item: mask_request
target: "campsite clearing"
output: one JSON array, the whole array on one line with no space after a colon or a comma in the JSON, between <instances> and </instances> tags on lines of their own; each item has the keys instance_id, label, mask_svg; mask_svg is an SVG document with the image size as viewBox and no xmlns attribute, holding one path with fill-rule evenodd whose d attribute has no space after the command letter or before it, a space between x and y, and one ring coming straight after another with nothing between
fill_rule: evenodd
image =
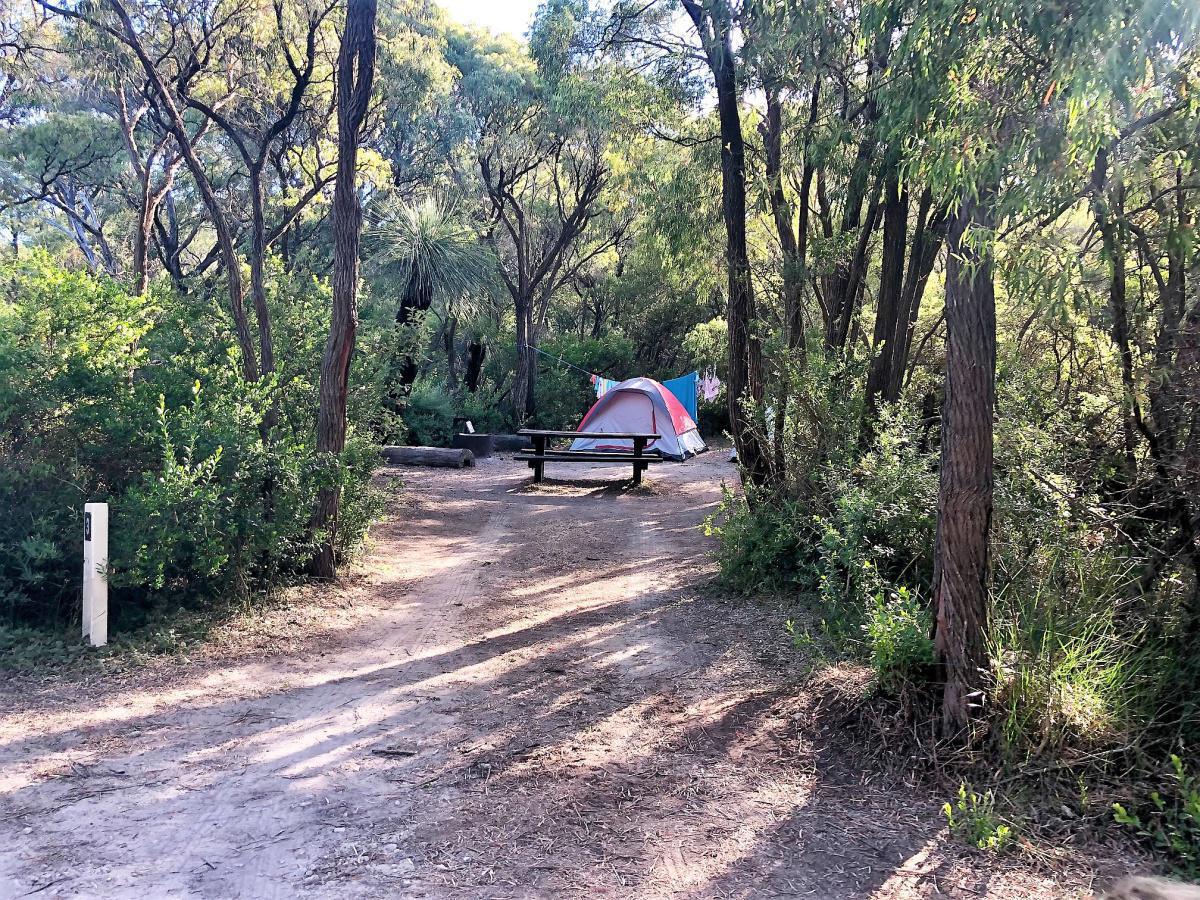
<instances>
[{"instance_id":1,"label":"campsite clearing","mask_svg":"<svg viewBox=\"0 0 1200 900\"><path fill-rule=\"evenodd\" d=\"M0 704L0 896L57 897L575 897L1064 898L1084 895L1092 869L1084 860L1029 853L994 859L949 844L937 795L866 768L826 730L801 678L810 661L789 644L782 605L729 599L714 589L710 545L697 526L720 500L720 483L736 477L724 453L708 453L682 465L661 464L641 489L612 484L613 466L576 467L583 480L529 486L524 464L486 459L473 469L394 471L407 482L393 517L376 528L374 549L361 574L335 588L310 589L228 627L189 658L162 658L136 671L105 676L8 679Z\"/></svg>"}]
</instances>

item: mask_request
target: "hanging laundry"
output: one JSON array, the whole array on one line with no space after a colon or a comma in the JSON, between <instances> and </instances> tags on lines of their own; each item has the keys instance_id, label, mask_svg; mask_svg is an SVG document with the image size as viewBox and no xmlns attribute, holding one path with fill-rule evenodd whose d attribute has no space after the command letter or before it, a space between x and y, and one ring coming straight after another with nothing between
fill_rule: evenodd
<instances>
[{"instance_id":1,"label":"hanging laundry","mask_svg":"<svg viewBox=\"0 0 1200 900\"><path fill-rule=\"evenodd\" d=\"M716 375L714 369L710 368L705 373L699 384L700 395L706 402L710 402L716 399L719 393L722 384Z\"/></svg>"},{"instance_id":2,"label":"hanging laundry","mask_svg":"<svg viewBox=\"0 0 1200 900\"><path fill-rule=\"evenodd\" d=\"M590 381L596 393L597 398L602 397L619 382L601 377L593 373L590 377Z\"/></svg>"}]
</instances>

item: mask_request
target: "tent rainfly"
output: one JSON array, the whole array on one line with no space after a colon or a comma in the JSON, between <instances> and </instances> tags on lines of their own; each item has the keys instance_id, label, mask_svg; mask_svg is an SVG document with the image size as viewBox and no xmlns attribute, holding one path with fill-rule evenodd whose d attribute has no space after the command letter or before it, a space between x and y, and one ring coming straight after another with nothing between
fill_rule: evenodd
<instances>
[{"instance_id":1,"label":"tent rainfly","mask_svg":"<svg viewBox=\"0 0 1200 900\"><path fill-rule=\"evenodd\" d=\"M648 378L640 377L619 383L598 399L581 422L577 431L599 433L658 433L661 437L647 446L647 451L658 451L664 458L680 461L708 449L699 435L696 423L673 394L659 382ZM604 451L632 451L632 441L628 439L576 438L572 445L571 450Z\"/></svg>"}]
</instances>

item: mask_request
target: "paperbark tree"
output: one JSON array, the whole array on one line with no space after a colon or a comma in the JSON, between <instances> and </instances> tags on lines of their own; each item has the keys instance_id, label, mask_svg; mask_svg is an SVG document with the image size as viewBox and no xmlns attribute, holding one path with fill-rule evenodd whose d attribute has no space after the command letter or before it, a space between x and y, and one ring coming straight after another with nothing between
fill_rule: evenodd
<instances>
[{"instance_id":1,"label":"paperbark tree","mask_svg":"<svg viewBox=\"0 0 1200 900\"><path fill-rule=\"evenodd\" d=\"M939 496L933 579L936 652L944 674L943 729L949 735L965 729L987 686L988 670L987 632L990 606L987 579L990 528L993 504L993 416L995 400L996 323L991 236L993 221L987 200L964 194L950 227L945 297L947 330Z\"/></svg>"},{"instance_id":2,"label":"paperbark tree","mask_svg":"<svg viewBox=\"0 0 1200 900\"><path fill-rule=\"evenodd\" d=\"M358 323L359 254L362 212L355 179L361 127L370 103L376 56L376 0L349 0L337 67L338 156L332 216L332 228L334 245L332 274L333 304L331 324L320 372L317 435L317 451L337 460L346 446L348 383ZM321 537L321 547L313 563L316 576L330 579L336 575L336 537L340 490L336 484L320 490L313 524Z\"/></svg>"}]
</instances>

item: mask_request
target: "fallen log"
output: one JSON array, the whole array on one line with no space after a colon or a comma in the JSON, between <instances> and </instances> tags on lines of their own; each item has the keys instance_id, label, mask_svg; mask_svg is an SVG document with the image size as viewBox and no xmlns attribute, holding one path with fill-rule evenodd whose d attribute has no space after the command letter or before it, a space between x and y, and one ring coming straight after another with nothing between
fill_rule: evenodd
<instances>
[{"instance_id":1,"label":"fallen log","mask_svg":"<svg viewBox=\"0 0 1200 900\"><path fill-rule=\"evenodd\" d=\"M396 465L458 468L475 466L475 458L471 451L466 449L459 449L424 447L386 446L381 449L381 454L388 462Z\"/></svg>"},{"instance_id":2,"label":"fallen log","mask_svg":"<svg viewBox=\"0 0 1200 900\"><path fill-rule=\"evenodd\" d=\"M493 446L495 451L508 452L531 448L532 446L532 440L527 436L511 434L495 434L493 437Z\"/></svg>"}]
</instances>

